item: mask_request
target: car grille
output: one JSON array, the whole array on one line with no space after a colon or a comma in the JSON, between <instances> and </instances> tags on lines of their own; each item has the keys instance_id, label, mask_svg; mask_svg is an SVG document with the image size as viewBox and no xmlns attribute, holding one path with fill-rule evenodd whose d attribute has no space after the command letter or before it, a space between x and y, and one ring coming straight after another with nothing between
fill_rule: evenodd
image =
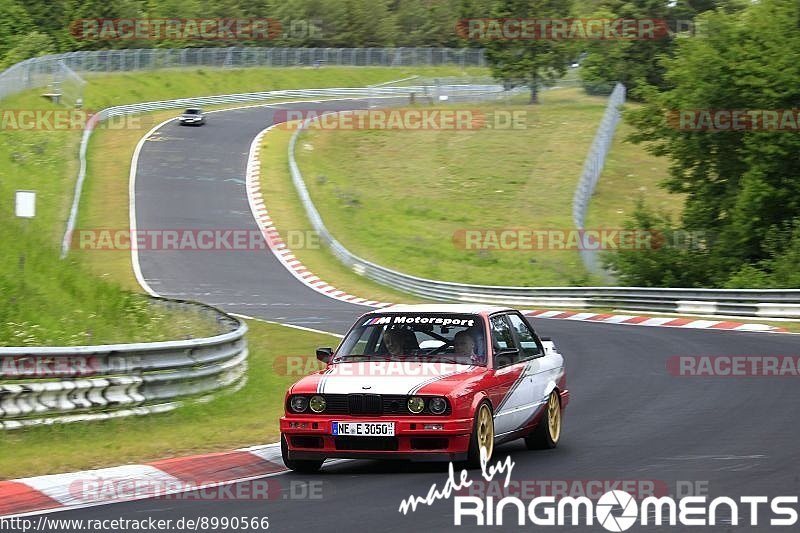
<instances>
[{"instance_id":1,"label":"car grille","mask_svg":"<svg viewBox=\"0 0 800 533\"><path fill-rule=\"evenodd\" d=\"M348 408L350 414L382 414L382 405L381 396L377 395L369 395L353 394L348 396Z\"/></svg>"}]
</instances>

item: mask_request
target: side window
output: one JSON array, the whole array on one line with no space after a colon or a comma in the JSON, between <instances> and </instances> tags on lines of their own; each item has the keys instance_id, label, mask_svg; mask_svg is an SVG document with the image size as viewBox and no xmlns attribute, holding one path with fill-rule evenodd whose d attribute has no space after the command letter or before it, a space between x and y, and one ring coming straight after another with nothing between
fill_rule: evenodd
<instances>
[{"instance_id":1,"label":"side window","mask_svg":"<svg viewBox=\"0 0 800 533\"><path fill-rule=\"evenodd\" d=\"M492 345L495 352L500 350L517 348L517 346L510 326L505 315L501 315L490 318L492 339ZM496 358L495 366L499 368L517 363L520 358L520 354L514 355L504 355Z\"/></svg>"},{"instance_id":2,"label":"side window","mask_svg":"<svg viewBox=\"0 0 800 533\"><path fill-rule=\"evenodd\" d=\"M536 342L534 334L527 323L519 316L514 314L509 314L509 319L512 327L516 333L522 349L523 357L525 359L541 355L540 349Z\"/></svg>"}]
</instances>

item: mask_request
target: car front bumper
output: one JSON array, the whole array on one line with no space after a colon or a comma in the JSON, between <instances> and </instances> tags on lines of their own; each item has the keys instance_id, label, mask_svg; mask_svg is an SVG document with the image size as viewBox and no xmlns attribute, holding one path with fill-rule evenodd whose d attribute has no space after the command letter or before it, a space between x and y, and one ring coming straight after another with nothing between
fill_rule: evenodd
<instances>
[{"instance_id":1,"label":"car front bumper","mask_svg":"<svg viewBox=\"0 0 800 533\"><path fill-rule=\"evenodd\" d=\"M290 415L280 418L280 429L286 440L290 459L301 460L314 460L330 458L373 459L406 459L416 461L457 461L466 460L473 426L473 418L459 419L429 416L409 417L372 417L367 416L353 417L348 415L323 417L315 416ZM334 436L332 431L332 421L369 421L394 422L396 434L392 437ZM425 429L426 424L437 424L441 429Z\"/></svg>"}]
</instances>

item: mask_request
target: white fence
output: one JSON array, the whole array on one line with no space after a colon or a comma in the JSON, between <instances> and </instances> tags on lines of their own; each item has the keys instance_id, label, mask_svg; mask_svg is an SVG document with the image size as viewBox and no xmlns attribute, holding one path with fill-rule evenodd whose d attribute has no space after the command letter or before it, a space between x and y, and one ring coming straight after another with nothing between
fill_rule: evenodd
<instances>
[{"instance_id":1,"label":"white fence","mask_svg":"<svg viewBox=\"0 0 800 533\"><path fill-rule=\"evenodd\" d=\"M76 73L111 73L194 67L231 68L307 66L313 67L336 66L423 66L446 65L485 67L487 63L483 49L473 48L248 48L131 49L72 52L29 59L13 66L0 74L0 99L28 89L47 86L56 81L61 63Z\"/></svg>"},{"instance_id":2,"label":"white fence","mask_svg":"<svg viewBox=\"0 0 800 533\"><path fill-rule=\"evenodd\" d=\"M621 106L625 103L626 89L621 83L617 83L614 88L609 98L605 112L586 158L583 169L574 194L572 207L573 221L576 227L580 230L584 229L586 217L591 199L605 164L605 160L610 149L618 122L621 118ZM591 246L583 246L580 254L583 262L588 271L607 280L611 277L603 269L599 260L599 252L590 250Z\"/></svg>"}]
</instances>

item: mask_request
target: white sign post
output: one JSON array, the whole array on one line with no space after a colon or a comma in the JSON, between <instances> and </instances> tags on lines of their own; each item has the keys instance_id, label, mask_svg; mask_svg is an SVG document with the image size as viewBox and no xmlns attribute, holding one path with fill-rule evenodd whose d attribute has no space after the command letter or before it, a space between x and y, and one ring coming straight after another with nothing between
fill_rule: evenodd
<instances>
[{"instance_id":1,"label":"white sign post","mask_svg":"<svg viewBox=\"0 0 800 533\"><path fill-rule=\"evenodd\" d=\"M36 191L17 190L15 196L15 213L17 217L24 218L31 218L35 217Z\"/></svg>"}]
</instances>

